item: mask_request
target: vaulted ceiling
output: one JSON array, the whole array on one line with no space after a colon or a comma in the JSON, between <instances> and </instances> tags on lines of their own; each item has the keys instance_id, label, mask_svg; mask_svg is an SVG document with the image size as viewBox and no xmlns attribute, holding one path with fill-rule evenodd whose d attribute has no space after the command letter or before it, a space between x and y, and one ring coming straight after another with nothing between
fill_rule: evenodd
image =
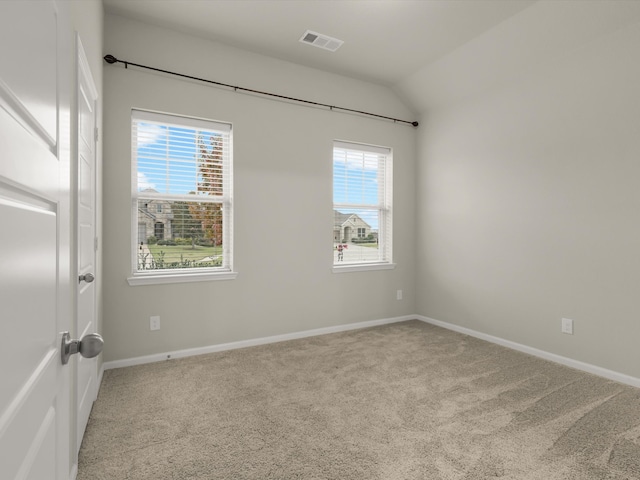
<instances>
[{"instance_id":1,"label":"vaulted ceiling","mask_svg":"<svg viewBox=\"0 0 640 480\"><path fill-rule=\"evenodd\" d=\"M424 66L443 56L532 4L534 0L286 0L105 0L105 11L210 39L258 53L331 72L391 86L396 84ZM342 47L334 53L298 42L307 29L345 41Z\"/></svg>"}]
</instances>

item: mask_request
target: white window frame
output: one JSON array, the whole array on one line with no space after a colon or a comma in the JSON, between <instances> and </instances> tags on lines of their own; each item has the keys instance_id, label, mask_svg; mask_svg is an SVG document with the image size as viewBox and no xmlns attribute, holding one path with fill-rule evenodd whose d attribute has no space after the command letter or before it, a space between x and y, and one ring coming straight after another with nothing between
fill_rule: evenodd
<instances>
[{"instance_id":1,"label":"white window frame","mask_svg":"<svg viewBox=\"0 0 640 480\"><path fill-rule=\"evenodd\" d=\"M334 196L333 211L347 211L351 209L376 209L378 213L378 238L380 257L377 261L368 261L343 263L343 261L333 261L333 273L340 273L394 269L393 256L393 210L392 205L393 193L392 189L393 181L393 154L391 148L348 141L334 140L332 154L332 164L335 165L336 150L345 150L360 153L375 153L383 164L378 167L378 202L374 204L358 203L345 203L335 202ZM332 186L334 186L336 179L334 170L332 176Z\"/></svg>"},{"instance_id":2,"label":"white window frame","mask_svg":"<svg viewBox=\"0 0 640 480\"><path fill-rule=\"evenodd\" d=\"M127 280L131 286L235 279L237 275L233 270L233 174L232 127L230 123L180 115L133 109L131 120L132 146L131 169L132 173L131 192L131 275ZM223 195L214 199L197 195L178 195L147 192L143 194L138 191L137 142L134 136L134 125L138 121L190 128L197 130L208 130L228 132L228 147L225 152L223 182ZM138 207L140 199L175 201L202 201L222 204L223 218L223 265L219 267L185 268L149 270L139 270L138 249Z\"/></svg>"}]
</instances>

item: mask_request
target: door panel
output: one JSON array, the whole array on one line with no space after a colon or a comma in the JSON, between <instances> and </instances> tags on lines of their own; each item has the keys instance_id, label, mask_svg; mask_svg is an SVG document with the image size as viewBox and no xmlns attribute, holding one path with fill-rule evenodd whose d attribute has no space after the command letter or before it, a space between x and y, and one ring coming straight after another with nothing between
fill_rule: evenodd
<instances>
[{"instance_id":1,"label":"door panel","mask_svg":"<svg viewBox=\"0 0 640 480\"><path fill-rule=\"evenodd\" d=\"M28 473L44 469L56 473L56 417L59 413L57 399L63 385L60 359L57 288L58 284L58 203L48 196L57 190L57 168L55 175L22 184L17 182L29 176L22 169L29 168L32 176L46 175L59 163L42 142L31 135L13 120L4 109L0 111L0 216L3 227L0 237L0 302L3 317L0 323L0 335L7 340L0 351L0 364L9 367L2 369L2 387L0 397L0 464L8 478L29 478ZM43 191L34 190L33 186L44 186Z\"/></svg>"},{"instance_id":2,"label":"door panel","mask_svg":"<svg viewBox=\"0 0 640 480\"><path fill-rule=\"evenodd\" d=\"M78 309L76 331L79 339L97 331L96 318L96 283L100 281L96 266L95 239L96 205L96 141L95 136L97 92L93 82L82 45L78 36L76 57L78 73L77 101L78 113L78 168L77 187L78 231L78 275L92 273L96 279L92 282L81 281L78 285ZM96 398L98 388L97 381L98 377L96 360L78 356L76 386L77 418L76 446L79 450L93 403Z\"/></svg>"},{"instance_id":3,"label":"door panel","mask_svg":"<svg viewBox=\"0 0 640 480\"><path fill-rule=\"evenodd\" d=\"M56 40L57 30L55 4L51 1L28 1L2 0L0 4L0 15L2 28L0 32L0 56L2 62L0 78L7 88L3 89L7 99L13 96L12 105L21 112L17 120L29 123L32 128L36 128L50 143L54 143L56 138L57 102L56 76L57 68L57 44ZM12 19L18 19L28 19L28 25Z\"/></svg>"},{"instance_id":4,"label":"door panel","mask_svg":"<svg viewBox=\"0 0 640 480\"><path fill-rule=\"evenodd\" d=\"M58 53L64 51L58 31L61 14L53 0L43 0L36 2L0 1L0 147L0 334L4 340L0 352L0 476L10 480L36 479L69 480L69 373L62 366L60 355L61 331L70 328L69 319L59 313L69 301L68 265L61 260L69 256L69 223L68 190L62 182L69 176L68 157L63 151L57 127L65 99L58 90L58 75L65 79Z\"/></svg>"},{"instance_id":5,"label":"door panel","mask_svg":"<svg viewBox=\"0 0 640 480\"><path fill-rule=\"evenodd\" d=\"M55 288L56 274L56 218L52 208L42 208L35 199L32 203L25 203L25 196L16 201L16 196L0 184L0 216L4 225L21 226L19 230L4 229L0 236L0 264L3 270L11 271L12 275L4 274L0 277L0 302L3 317L19 316L29 318L29 322L0 322L2 337L20 339L20 348L16 351L0 349L0 365L12 365L12 369L3 369L3 387L0 391L0 405L7 405L10 399L45 357L51 348L50 339L56 334L55 327L48 322L49 308L55 311L56 303L55 289L50 289L51 283ZM40 252L36 257L33 252ZM11 331L7 330L11 323Z\"/></svg>"}]
</instances>

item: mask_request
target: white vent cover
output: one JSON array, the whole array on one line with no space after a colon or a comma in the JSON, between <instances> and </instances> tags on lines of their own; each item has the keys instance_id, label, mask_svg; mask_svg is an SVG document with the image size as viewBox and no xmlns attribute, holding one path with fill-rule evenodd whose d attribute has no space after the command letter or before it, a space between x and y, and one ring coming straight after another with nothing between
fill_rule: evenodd
<instances>
[{"instance_id":1,"label":"white vent cover","mask_svg":"<svg viewBox=\"0 0 640 480\"><path fill-rule=\"evenodd\" d=\"M299 41L303 43L311 45L328 50L334 52L344 43L343 41L332 37L308 30L307 30L300 39Z\"/></svg>"}]
</instances>

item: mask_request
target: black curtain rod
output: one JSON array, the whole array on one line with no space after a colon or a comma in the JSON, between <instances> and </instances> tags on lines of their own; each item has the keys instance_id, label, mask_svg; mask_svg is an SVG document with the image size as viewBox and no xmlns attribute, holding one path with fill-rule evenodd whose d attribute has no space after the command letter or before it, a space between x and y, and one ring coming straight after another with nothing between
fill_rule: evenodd
<instances>
[{"instance_id":1,"label":"black curtain rod","mask_svg":"<svg viewBox=\"0 0 640 480\"><path fill-rule=\"evenodd\" d=\"M129 65L145 69L181 77L230 88L246 92L283 99L316 106L326 107L332 110L339 110L374 117L407 124L417 127L420 124L416 121L409 121L372 113L343 107L335 106L307 100L290 97L272 93L232 85L201 78L152 67L118 59L112 55L107 54L103 58L108 64L123 63L127 69Z\"/></svg>"}]
</instances>

